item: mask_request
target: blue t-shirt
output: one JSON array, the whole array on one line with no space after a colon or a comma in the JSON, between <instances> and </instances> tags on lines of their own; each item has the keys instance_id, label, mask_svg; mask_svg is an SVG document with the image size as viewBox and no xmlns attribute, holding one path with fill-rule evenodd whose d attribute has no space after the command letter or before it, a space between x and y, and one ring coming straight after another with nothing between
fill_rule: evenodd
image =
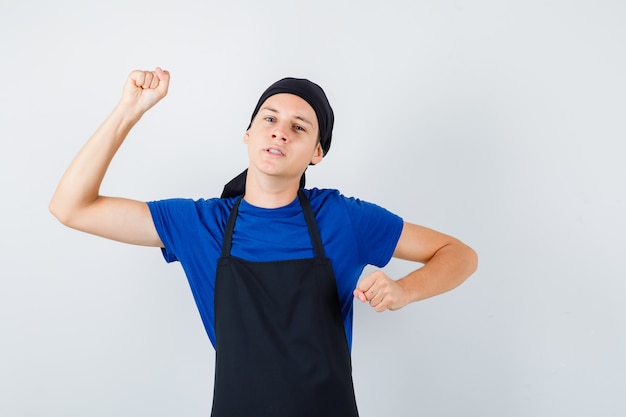
<instances>
[{"instance_id":1,"label":"blue t-shirt","mask_svg":"<svg viewBox=\"0 0 626 417\"><path fill-rule=\"evenodd\" d=\"M326 257L330 259L335 275L348 345L351 346L352 332L353 291L365 265L385 266L392 256L401 233L403 222L400 217L374 204L343 196L337 190L315 189L305 191L313 210L321 237ZM164 246L162 250L167 262L179 261L185 272L204 325L211 342L215 347L214 312L214 287L217 262L221 255L222 241L227 220L236 198L221 199L216 198L207 200L175 199L148 202L156 229ZM315 257L310 237L298 197L287 206L273 209L255 207L243 200L240 205L233 235L231 255L245 260L258 262L307 258Z\"/></svg>"}]
</instances>

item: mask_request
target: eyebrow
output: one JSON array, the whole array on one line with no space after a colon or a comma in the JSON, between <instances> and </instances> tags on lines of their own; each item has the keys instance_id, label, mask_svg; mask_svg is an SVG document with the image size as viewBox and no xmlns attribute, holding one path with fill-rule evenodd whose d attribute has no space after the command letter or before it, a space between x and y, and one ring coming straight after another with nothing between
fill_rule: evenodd
<instances>
[{"instance_id":1,"label":"eyebrow","mask_svg":"<svg viewBox=\"0 0 626 417\"><path fill-rule=\"evenodd\" d=\"M296 115L295 118L302 121L307 124L308 124L312 127L314 127L313 123L307 119L299 115ZM279 113L279 111L271 107L264 106L266 107L262 107L259 111L267 110L275 113Z\"/></svg>"}]
</instances>

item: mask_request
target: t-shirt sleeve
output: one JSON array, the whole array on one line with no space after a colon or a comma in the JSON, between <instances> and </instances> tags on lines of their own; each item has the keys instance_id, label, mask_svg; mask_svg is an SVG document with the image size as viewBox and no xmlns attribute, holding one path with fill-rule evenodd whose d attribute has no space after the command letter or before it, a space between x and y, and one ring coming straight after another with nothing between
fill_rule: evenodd
<instances>
[{"instance_id":1,"label":"t-shirt sleeve","mask_svg":"<svg viewBox=\"0 0 626 417\"><path fill-rule=\"evenodd\" d=\"M163 256L167 262L171 262L180 261L178 254L185 254L185 242L190 242L189 235L196 233L199 221L198 215L194 201L190 199L168 199L166 200L152 201L147 203L149 207L156 230L164 246L162 249Z\"/></svg>"},{"instance_id":2,"label":"t-shirt sleeve","mask_svg":"<svg viewBox=\"0 0 626 417\"><path fill-rule=\"evenodd\" d=\"M379 267L384 267L390 260L394 252L402 231L403 225L403 219L399 216L378 205L354 198L346 198L345 200L349 218L355 235L361 262Z\"/></svg>"}]
</instances>

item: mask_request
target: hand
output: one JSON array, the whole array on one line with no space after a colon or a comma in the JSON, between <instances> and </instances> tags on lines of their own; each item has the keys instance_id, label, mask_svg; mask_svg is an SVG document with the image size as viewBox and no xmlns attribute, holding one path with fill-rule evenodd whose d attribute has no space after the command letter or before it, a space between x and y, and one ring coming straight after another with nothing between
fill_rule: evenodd
<instances>
[{"instance_id":1,"label":"hand","mask_svg":"<svg viewBox=\"0 0 626 417\"><path fill-rule=\"evenodd\" d=\"M120 104L131 108L138 113L142 114L151 108L167 94L170 78L170 73L158 67L153 71L144 71L138 70L131 72L124 87L122 97Z\"/></svg>"},{"instance_id":2,"label":"hand","mask_svg":"<svg viewBox=\"0 0 626 417\"><path fill-rule=\"evenodd\" d=\"M369 301L370 305L378 312L389 310L397 310L403 307L409 303L409 297L405 290L399 282L392 279L379 269L361 279L353 293L360 301L365 302Z\"/></svg>"}]
</instances>

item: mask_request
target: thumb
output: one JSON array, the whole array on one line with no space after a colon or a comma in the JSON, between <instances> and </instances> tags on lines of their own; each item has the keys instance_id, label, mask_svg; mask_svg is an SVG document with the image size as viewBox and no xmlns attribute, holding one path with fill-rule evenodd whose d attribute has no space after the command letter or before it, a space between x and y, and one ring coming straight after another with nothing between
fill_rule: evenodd
<instances>
[{"instance_id":1,"label":"thumb","mask_svg":"<svg viewBox=\"0 0 626 417\"><path fill-rule=\"evenodd\" d=\"M159 80L159 84L163 83L164 85L168 85L170 80L170 72L159 67L155 67L155 73L157 76Z\"/></svg>"},{"instance_id":2,"label":"thumb","mask_svg":"<svg viewBox=\"0 0 626 417\"><path fill-rule=\"evenodd\" d=\"M357 297L360 301L364 302L368 301L365 293L369 290L374 283L376 278L372 275L374 274L369 274L361 279L358 283L353 293L355 297Z\"/></svg>"},{"instance_id":3,"label":"thumb","mask_svg":"<svg viewBox=\"0 0 626 417\"><path fill-rule=\"evenodd\" d=\"M353 295L357 298L362 302L366 302L367 300L366 296L364 292L357 288L353 291Z\"/></svg>"}]
</instances>

